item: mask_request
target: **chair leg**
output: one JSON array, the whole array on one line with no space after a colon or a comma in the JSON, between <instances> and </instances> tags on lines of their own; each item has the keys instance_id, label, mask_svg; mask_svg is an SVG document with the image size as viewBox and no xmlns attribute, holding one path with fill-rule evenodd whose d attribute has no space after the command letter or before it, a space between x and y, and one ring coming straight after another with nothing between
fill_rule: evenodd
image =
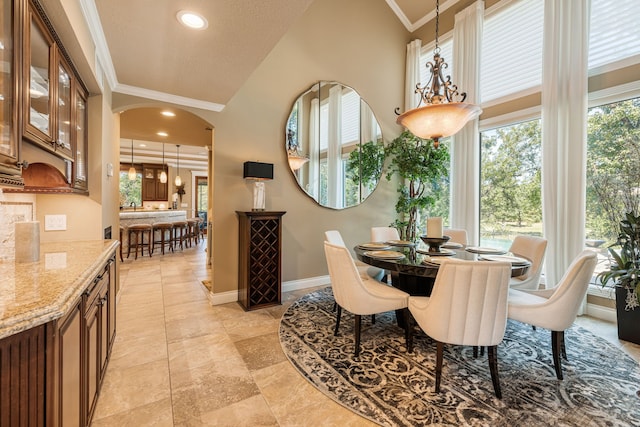
<instances>
[{"instance_id":1,"label":"chair leg","mask_svg":"<svg viewBox=\"0 0 640 427\"><path fill-rule=\"evenodd\" d=\"M359 356L360 349L361 327L361 315L355 315L355 357Z\"/></svg>"},{"instance_id":2,"label":"chair leg","mask_svg":"<svg viewBox=\"0 0 640 427\"><path fill-rule=\"evenodd\" d=\"M561 363L561 349L562 343L564 339L564 331L551 331L552 345L552 349L555 372L558 380L563 380L562 368Z\"/></svg>"},{"instance_id":3,"label":"chair leg","mask_svg":"<svg viewBox=\"0 0 640 427\"><path fill-rule=\"evenodd\" d=\"M337 336L338 334L339 327L340 323L342 309L341 306L336 304L337 308L336 319L336 324L334 332L334 336Z\"/></svg>"},{"instance_id":4,"label":"chair leg","mask_svg":"<svg viewBox=\"0 0 640 427\"><path fill-rule=\"evenodd\" d=\"M404 308L403 311L405 330L405 337L406 345L408 353L413 353L413 336L412 332L413 326L410 312L408 308Z\"/></svg>"},{"instance_id":5,"label":"chair leg","mask_svg":"<svg viewBox=\"0 0 640 427\"><path fill-rule=\"evenodd\" d=\"M441 376L443 360L443 351L444 343L437 341L436 368L436 375L435 392L438 393L440 392L440 388Z\"/></svg>"},{"instance_id":6,"label":"chair leg","mask_svg":"<svg viewBox=\"0 0 640 427\"><path fill-rule=\"evenodd\" d=\"M332 311L335 312L337 308L337 302L334 301L333 307Z\"/></svg>"},{"instance_id":7,"label":"chair leg","mask_svg":"<svg viewBox=\"0 0 640 427\"><path fill-rule=\"evenodd\" d=\"M371 323L373 324L377 323L376 322L375 314L372 314L371 317Z\"/></svg>"},{"instance_id":8,"label":"chair leg","mask_svg":"<svg viewBox=\"0 0 640 427\"><path fill-rule=\"evenodd\" d=\"M564 331L562 335L561 348L561 352L563 359L568 360L567 357L566 352L566 348L564 336Z\"/></svg>"},{"instance_id":9,"label":"chair leg","mask_svg":"<svg viewBox=\"0 0 640 427\"><path fill-rule=\"evenodd\" d=\"M502 397L499 379L497 357L497 346L488 346L488 356L490 371L494 389L495 394L497 398L501 399Z\"/></svg>"},{"instance_id":10,"label":"chair leg","mask_svg":"<svg viewBox=\"0 0 640 427\"><path fill-rule=\"evenodd\" d=\"M473 357L474 359L478 357L478 346L473 346Z\"/></svg>"}]
</instances>

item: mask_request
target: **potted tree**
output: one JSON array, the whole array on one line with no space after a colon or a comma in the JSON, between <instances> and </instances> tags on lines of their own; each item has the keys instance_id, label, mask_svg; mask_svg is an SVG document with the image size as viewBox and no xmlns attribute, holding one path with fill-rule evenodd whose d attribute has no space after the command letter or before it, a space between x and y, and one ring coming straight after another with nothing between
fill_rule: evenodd
<instances>
[{"instance_id":1,"label":"potted tree","mask_svg":"<svg viewBox=\"0 0 640 427\"><path fill-rule=\"evenodd\" d=\"M401 238L415 243L419 237L417 232L420 210L433 208L448 182L449 154L447 146L443 143L436 149L431 140L425 140L414 135L408 131L405 131L385 147L385 157L391 157L386 176L388 181L396 174L398 178L398 199L396 205L396 211L400 217L391 225L399 229Z\"/></svg>"},{"instance_id":2,"label":"potted tree","mask_svg":"<svg viewBox=\"0 0 640 427\"><path fill-rule=\"evenodd\" d=\"M601 281L602 286L611 286L615 287L618 331L618 337L623 340L640 344L640 306L638 298L640 291L640 215L632 211L627 213L619 225L619 232L616 241L609 249L612 261L609 269L601 272L597 276Z\"/></svg>"}]
</instances>

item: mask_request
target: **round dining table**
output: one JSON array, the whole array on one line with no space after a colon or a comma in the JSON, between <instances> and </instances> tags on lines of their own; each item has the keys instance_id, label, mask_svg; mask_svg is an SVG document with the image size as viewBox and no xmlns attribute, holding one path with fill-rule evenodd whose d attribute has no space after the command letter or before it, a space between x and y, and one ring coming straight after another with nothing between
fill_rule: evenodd
<instances>
[{"instance_id":1,"label":"round dining table","mask_svg":"<svg viewBox=\"0 0 640 427\"><path fill-rule=\"evenodd\" d=\"M390 273L393 286L415 296L430 296L438 271L440 261L450 256L458 259L471 260L485 260L490 263L491 255L471 252L464 247L452 249L444 249L449 256L434 254L429 255L428 248L418 248L414 245L408 245L398 246L390 245L388 250L401 253L405 256L398 258L372 256L372 250L359 245L354 248L357 259L365 263L385 270ZM524 275L532 263L525 261L512 264L511 276L516 277ZM496 253L504 254L505 252L496 251Z\"/></svg>"}]
</instances>

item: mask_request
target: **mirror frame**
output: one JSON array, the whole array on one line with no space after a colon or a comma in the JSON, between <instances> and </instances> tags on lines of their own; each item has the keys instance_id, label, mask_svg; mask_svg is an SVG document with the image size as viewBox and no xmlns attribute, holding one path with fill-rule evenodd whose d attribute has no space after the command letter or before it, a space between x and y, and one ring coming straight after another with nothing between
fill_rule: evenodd
<instances>
[{"instance_id":1,"label":"mirror frame","mask_svg":"<svg viewBox=\"0 0 640 427\"><path fill-rule=\"evenodd\" d=\"M344 209L361 204L373 193L382 176L382 169L384 161L384 144L381 128L371 108L353 88L335 81L319 81L300 94L293 104L285 125L285 147L291 171L300 189L319 205L332 209ZM331 183L330 177L337 177Z\"/></svg>"}]
</instances>

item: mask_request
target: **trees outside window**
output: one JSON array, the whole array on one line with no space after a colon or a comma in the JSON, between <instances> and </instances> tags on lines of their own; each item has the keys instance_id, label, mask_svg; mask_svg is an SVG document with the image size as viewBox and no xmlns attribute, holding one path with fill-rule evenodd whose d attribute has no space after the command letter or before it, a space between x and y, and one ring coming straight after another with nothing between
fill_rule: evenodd
<instances>
[{"instance_id":1,"label":"trees outside window","mask_svg":"<svg viewBox=\"0 0 640 427\"><path fill-rule=\"evenodd\" d=\"M134 205L139 207L142 206L142 167L135 169L141 171L136 174L136 180L131 181L128 177L128 168L125 170L120 170L119 179L120 205L122 207L128 207Z\"/></svg>"},{"instance_id":2,"label":"trees outside window","mask_svg":"<svg viewBox=\"0 0 640 427\"><path fill-rule=\"evenodd\" d=\"M520 234L542 236L541 166L541 127L540 120L534 120L485 131L481 133L481 166L480 207L481 243L488 246L508 248L515 235Z\"/></svg>"},{"instance_id":3,"label":"trees outside window","mask_svg":"<svg viewBox=\"0 0 640 427\"><path fill-rule=\"evenodd\" d=\"M594 107L589 110L588 121L587 154L587 176L586 237L591 240L612 243L616 240L619 222L627 212L640 213L640 143L640 98L637 98Z\"/></svg>"}]
</instances>

